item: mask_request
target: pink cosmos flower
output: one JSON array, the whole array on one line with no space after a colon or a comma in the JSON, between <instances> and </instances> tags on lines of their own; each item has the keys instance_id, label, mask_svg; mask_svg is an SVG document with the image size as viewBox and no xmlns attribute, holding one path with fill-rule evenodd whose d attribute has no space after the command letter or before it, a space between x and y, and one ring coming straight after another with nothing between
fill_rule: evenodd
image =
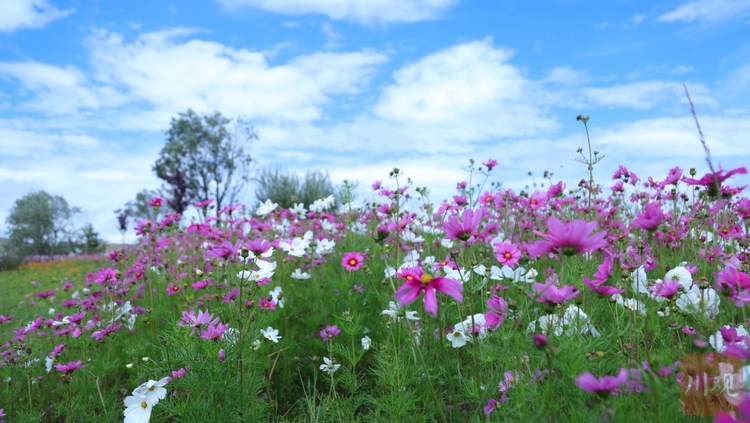
<instances>
[{"instance_id":1,"label":"pink cosmos flower","mask_svg":"<svg viewBox=\"0 0 750 423\"><path fill-rule=\"evenodd\" d=\"M221 340L225 331L229 328L228 324L219 323L218 325L209 324L205 330L200 330L200 338L207 340Z\"/></svg>"},{"instance_id":2,"label":"pink cosmos flower","mask_svg":"<svg viewBox=\"0 0 750 423\"><path fill-rule=\"evenodd\" d=\"M652 202L644 206L644 212L637 215L637 219L633 222L633 226L639 227L639 228L651 231L656 229L663 220L663 213L659 204Z\"/></svg>"},{"instance_id":3,"label":"pink cosmos flower","mask_svg":"<svg viewBox=\"0 0 750 423\"><path fill-rule=\"evenodd\" d=\"M683 178L683 181L690 185L694 185L709 186L715 183L720 184L726 180L730 177L736 174L747 174L747 171L745 167L741 167L732 170L725 173L725 171L720 168L719 171L714 174L708 173L698 180L691 178Z\"/></svg>"},{"instance_id":4,"label":"pink cosmos flower","mask_svg":"<svg viewBox=\"0 0 750 423\"><path fill-rule=\"evenodd\" d=\"M155 197L148 201L148 205L155 208L159 208L162 206L163 200L159 197Z\"/></svg>"},{"instance_id":5,"label":"pink cosmos flower","mask_svg":"<svg viewBox=\"0 0 750 423\"><path fill-rule=\"evenodd\" d=\"M481 163L487 167L488 171L490 171L495 167L498 165L498 161L494 159L489 159L486 161Z\"/></svg>"},{"instance_id":6,"label":"pink cosmos flower","mask_svg":"<svg viewBox=\"0 0 750 423\"><path fill-rule=\"evenodd\" d=\"M349 271L356 271L360 269L366 256L361 253L357 252L348 252L343 255L342 261L342 266Z\"/></svg>"},{"instance_id":7,"label":"pink cosmos flower","mask_svg":"<svg viewBox=\"0 0 750 423\"><path fill-rule=\"evenodd\" d=\"M182 288L178 285L171 282L170 282L166 288L165 289L168 296L171 296L180 292Z\"/></svg>"},{"instance_id":8,"label":"pink cosmos flower","mask_svg":"<svg viewBox=\"0 0 750 423\"><path fill-rule=\"evenodd\" d=\"M221 362L224 362L226 358L225 353L223 349L220 349L218 353L218 357Z\"/></svg>"},{"instance_id":9,"label":"pink cosmos flower","mask_svg":"<svg viewBox=\"0 0 750 423\"><path fill-rule=\"evenodd\" d=\"M745 393L743 397L742 403L740 407L740 415L734 417L727 413L723 411L718 412L716 418L713 423L746 423L750 422L750 393Z\"/></svg>"},{"instance_id":10,"label":"pink cosmos flower","mask_svg":"<svg viewBox=\"0 0 750 423\"><path fill-rule=\"evenodd\" d=\"M60 364L58 364L54 366L57 371L63 373L69 373L79 369L82 365L82 361L78 360L80 361L74 362L70 362L66 365Z\"/></svg>"},{"instance_id":11,"label":"pink cosmos flower","mask_svg":"<svg viewBox=\"0 0 750 423\"><path fill-rule=\"evenodd\" d=\"M435 277L426 273L420 267L413 267L397 273L398 276L406 281L397 291L394 296L400 307L415 301L424 291L424 303L425 311L435 317L437 316L438 305L435 290L450 296L459 302L463 301L462 293L463 287L459 281L445 277Z\"/></svg>"},{"instance_id":12,"label":"pink cosmos flower","mask_svg":"<svg viewBox=\"0 0 750 423\"><path fill-rule=\"evenodd\" d=\"M508 240L506 240L501 243L494 243L494 253L495 257L501 264L505 266L514 267L519 261L521 257L521 251L518 244L512 243Z\"/></svg>"},{"instance_id":13,"label":"pink cosmos flower","mask_svg":"<svg viewBox=\"0 0 750 423\"><path fill-rule=\"evenodd\" d=\"M206 252L206 257L213 258L228 259L233 256L238 254L240 246L240 242L239 240L234 244L228 241L223 241L221 245L217 246L213 246L210 250Z\"/></svg>"},{"instance_id":14,"label":"pink cosmos flower","mask_svg":"<svg viewBox=\"0 0 750 423\"><path fill-rule=\"evenodd\" d=\"M481 210L475 211L471 209L466 209L463 213L460 221L456 214L452 214L448 217L448 221L443 221L442 226L446 233L446 239L452 239L472 243L477 229L483 215Z\"/></svg>"},{"instance_id":15,"label":"pink cosmos flower","mask_svg":"<svg viewBox=\"0 0 750 423\"><path fill-rule=\"evenodd\" d=\"M486 303L489 311L484 314L485 320L484 326L489 328L493 331L496 331L506 318L508 307L507 303L503 298L493 295L492 298L488 299Z\"/></svg>"},{"instance_id":16,"label":"pink cosmos flower","mask_svg":"<svg viewBox=\"0 0 750 423\"><path fill-rule=\"evenodd\" d=\"M604 281L594 280L584 277L583 280L585 285L592 289L597 295L604 296L612 296L616 294L621 294L626 291L623 289L619 289L615 287L611 286L603 285Z\"/></svg>"},{"instance_id":17,"label":"pink cosmos flower","mask_svg":"<svg viewBox=\"0 0 750 423\"><path fill-rule=\"evenodd\" d=\"M341 332L341 331L336 324L332 326L328 326L322 330L319 334L323 340L323 341L327 341L334 338L338 336Z\"/></svg>"},{"instance_id":18,"label":"pink cosmos flower","mask_svg":"<svg viewBox=\"0 0 750 423\"><path fill-rule=\"evenodd\" d=\"M119 324L109 324L106 328L92 333L92 338L96 338L99 342L103 342L104 338L108 335L114 333L124 325L121 323Z\"/></svg>"},{"instance_id":19,"label":"pink cosmos flower","mask_svg":"<svg viewBox=\"0 0 750 423\"><path fill-rule=\"evenodd\" d=\"M682 285L676 280L664 281L666 282L657 283L649 288L654 294L660 297L666 298L670 298L678 293Z\"/></svg>"},{"instance_id":20,"label":"pink cosmos flower","mask_svg":"<svg viewBox=\"0 0 750 423\"><path fill-rule=\"evenodd\" d=\"M258 305L260 309L265 310L275 310L275 302L268 299L264 297L259 300Z\"/></svg>"},{"instance_id":21,"label":"pink cosmos flower","mask_svg":"<svg viewBox=\"0 0 750 423\"><path fill-rule=\"evenodd\" d=\"M192 287L197 291L201 290L207 287L209 284L208 280L201 280L203 281L199 281L192 284Z\"/></svg>"},{"instance_id":22,"label":"pink cosmos flower","mask_svg":"<svg viewBox=\"0 0 750 423\"><path fill-rule=\"evenodd\" d=\"M601 231L591 235L591 233L597 226L597 222L586 222L582 220L577 220L564 224L558 219L554 217L548 217L547 224L549 233L547 235L534 230L534 233L545 238L547 241L537 241L528 248L528 253L533 257L538 257L553 251L556 251L565 255L572 255L595 251L606 246L605 232Z\"/></svg>"},{"instance_id":23,"label":"pink cosmos flower","mask_svg":"<svg viewBox=\"0 0 750 423\"><path fill-rule=\"evenodd\" d=\"M258 238L246 244L245 245L250 252L254 254L255 257L259 257L263 254L267 252L271 249L272 245L268 240L262 238Z\"/></svg>"},{"instance_id":24,"label":"pink cosmos flower","mask_svg":"<svg viewBox=\"0 0 750 423\"><path fill-rule=\"evenodd\" d=\"M211 204L214 200L215 199L211 198L194 204L195 207L198 208L202 208L206 207Z\"/></svg>"},{"instance_id":25,"label":"pink cosmos flower","mask_svg":"<svg viewBox=\"0 0 750 423\"><path fill-rule=\"evenodd\" d=\"M583 390L600 395L605 396L609 394L621 385L626 383L628 379L628 370L622 367L619 371L617 376L604 376L598 379L589 372L585 372L576 379L575 382L578 387Z\"/></svg>"},{"instance_id":26,"label":"pink cosmos flower","mask_svg":"<svg viewBox=\"0 0 750 423\"><path fill-rule=\"evenodd\" d=\"M555 283L555 278L554 276L545 280L545 283L535 283L534 288L539 295L535 299L536 301L541 303L560 304L579 295L580 291L574 286L568 286L558 287Z\"/></svg>"}]
</instances>

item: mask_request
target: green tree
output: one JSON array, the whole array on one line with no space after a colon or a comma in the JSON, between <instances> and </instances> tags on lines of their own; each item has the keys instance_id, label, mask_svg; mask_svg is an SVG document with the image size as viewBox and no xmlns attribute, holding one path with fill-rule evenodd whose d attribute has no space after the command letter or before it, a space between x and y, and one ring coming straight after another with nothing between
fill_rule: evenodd
<instances>
[{"instance_id":1,"label":"green tree","mask_svg":"<svg viewBox=\"0 0 750 423\"><path fill-rule=\"evenodd\" d=\"M218 209L235 202L238 196L248 179L248 169L253 159L245 149L257 136L253 128L240 118L234 120L226 118L217 112L212 115L199 115L190 109L186 112L180 114L178 119L172 118L171 127L167 133L167 141L152 169L159 178L168 183L173 176L182 173L187 181L191 192L198 196L198 201L214 198Z\"/></svg>"},{"instance_id":2,"label":"green tree","mask_svg":"<svg viewBox=\"0 0 750 423\"><path fill-rule=\"evenodd\" d=\"M286 170L274 169L263 169L254 177L257 187L255 193L255 209L262 202L269 199L278 204L282 208L292 208L296 202L308 206L317 200L335 194L335 189L328 174L320 171L307 171L302 182L299 176Z\"/></svg>"},{"instance_id":3,"label":"green tree","mask_svg":"<svg viewBox=\"0 0 750 423\"><path fill-rule=\"evenodd\" d=\"M30 193L16 201L5 221L8 225L9 239L8 244L9 248L21 254L48 254L53 256L58 245L61 241L63 236L70 231L71 225L70 220L73 214L81 212L78 207L71 207L62 196L53 196L43 191Z\"/></svg>"}]
</instances>

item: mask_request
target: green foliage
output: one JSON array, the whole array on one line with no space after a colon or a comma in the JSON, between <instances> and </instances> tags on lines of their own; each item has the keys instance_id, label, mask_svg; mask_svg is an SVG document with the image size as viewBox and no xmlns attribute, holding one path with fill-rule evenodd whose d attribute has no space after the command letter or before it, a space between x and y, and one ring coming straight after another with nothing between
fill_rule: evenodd
<instances>
[{"instance_id":1,"label":"green foliage","mask_svg":"<svg viewBox=\"0 0 750 423\"><path fill-rule=\"evenodd\" d=\"M0 271L4 271L17 270L20 266L23 260L22 256L8 254L4 253L0 255Z\"/></svg>"},{"instance_id":2,"label":"green foliage","mask_svg":"<svg viewBox=\"0 0 750 423\"><path fill-rule=\"evenodd\" d=\"M43 191L30 193L16 201L6 220L9 228L9 239L6 249L23 255L38 254L45 254L54 255L56 248L64 235L70 232L70 220L73 214L80 212L79 208L69 206L66 200L61 196L53 196Z\"/></svg>"},{"instance_id":3,"label":"green foliage","mask_svg":"<svg viewBox=\"0 0 750 423\"><path fill-rule=\"evenodd\" d=\"M299 203L308 206L317 200L327 197L336 193L329 174L321 171L307 171L304 180L300 180L299 176L286 170L276 169L262 169L254 179L257 185L255 192L256 202L254 207L267 199L278 204L280 208L290 208Z\"/></svg>"},{"instance_id":4,"label":"green foliage","mask_svg":"<svg viewBox=\"0 0 750 423\"><path fill-rule=\"evenodd\" d=\"M223 117L218 111L212 115L199 115L189 108L188 111L180 114L178 119L172 119L171 127L167 133L167 141L152 169L159 178L167 181L172 174L184 173L189 189L202 200L214 198L218 209L235 202L245 183L248 179L247 170L252 161L251 156L245 149L257 136L253 128L240 118L233 120Z\"/></svg>"}]
</instances>

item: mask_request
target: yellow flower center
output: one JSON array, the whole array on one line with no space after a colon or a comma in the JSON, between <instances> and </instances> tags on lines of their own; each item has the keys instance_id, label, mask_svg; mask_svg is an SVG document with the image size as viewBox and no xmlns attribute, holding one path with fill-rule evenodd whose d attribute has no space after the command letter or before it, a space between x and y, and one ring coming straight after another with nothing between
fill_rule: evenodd
<instances>
[{"instance_id":1,"label":"yellow flower center","mask_svg":"<svg viewBox=\"0 0 750 423\"><path fill-rule=\"evenodd\" d=\"M504 257L507 259L509 259L513 256L509 253L507 251L504 255Z\"/></svg>"},{"instance_id":2,"label":"yellow flower center","mask_svg":"<svg viewBox=\"0 0 750 423\"><path fill-rule=\"evenodd\" d=\"M148 406L147 402L145 401L144 401L140 404L143 409L146 409Z\"/></svg>"},{"instance_id":3,"label":"yellow flower center","mask_svg":"<svg viewBox=\"0 0 750 423\"><path fill-rule=\"evenodd\" d=\"M431 275L427 274L423 274L421 277L421 283L424 284L429 284L432 280L433 279Z\"/></svg>"},{"instance_id":4,"label":"yellow flower center","mask_svg":"<svg viewBox=\"0 0 750 423\"><path fill-rule=\"evenodd\" d=\"M357 261L354 259L350 259L349 262L350 265L353 266L357 264Z\"/></svg>"}]
</instances>

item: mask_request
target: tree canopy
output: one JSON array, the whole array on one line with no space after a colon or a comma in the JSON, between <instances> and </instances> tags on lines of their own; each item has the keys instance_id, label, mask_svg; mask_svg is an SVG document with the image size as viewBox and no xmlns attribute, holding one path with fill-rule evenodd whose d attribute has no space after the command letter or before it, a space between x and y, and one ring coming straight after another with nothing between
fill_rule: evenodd
<instances>
[{"instance_id":1,"label":"tree canopy","mask_svg":"<svg viewBox=\"0 0 750 423\"><path fill-rule=\"evenodd\" d=\"M234 203L248 179L248 168L252 161L250 154L245 150L257 136L253 128L240 118L228 119L217 112L212 115L199 115L190 109L171 120L171 127L167 133L167 143L162 149L153 169L157 176L170 186L175 185L171 195L182 197L168 199L169 203L186 204L185 198L191 198L194 194L200 202L214 197L218 209L229 204ZM177 185L187 182L187 187L181 187Z\"/></svg>"},{"instance_id":2,"label":"tree canopy","mask_svg":"<svg viewBox=\"0 0 750 423\"><path fill-rule=\"evenodd\" d=\"M70 220L73 214L81 212L78 207L71 207L61 195L53 196L44 191L30 193L17 200L11 210L6 220L8 227L9 237L8 248L20 254L45 254L54 255L56 247L61 241L64 235L72 230L72 226Z\"/></svg>"}]
</instances>

